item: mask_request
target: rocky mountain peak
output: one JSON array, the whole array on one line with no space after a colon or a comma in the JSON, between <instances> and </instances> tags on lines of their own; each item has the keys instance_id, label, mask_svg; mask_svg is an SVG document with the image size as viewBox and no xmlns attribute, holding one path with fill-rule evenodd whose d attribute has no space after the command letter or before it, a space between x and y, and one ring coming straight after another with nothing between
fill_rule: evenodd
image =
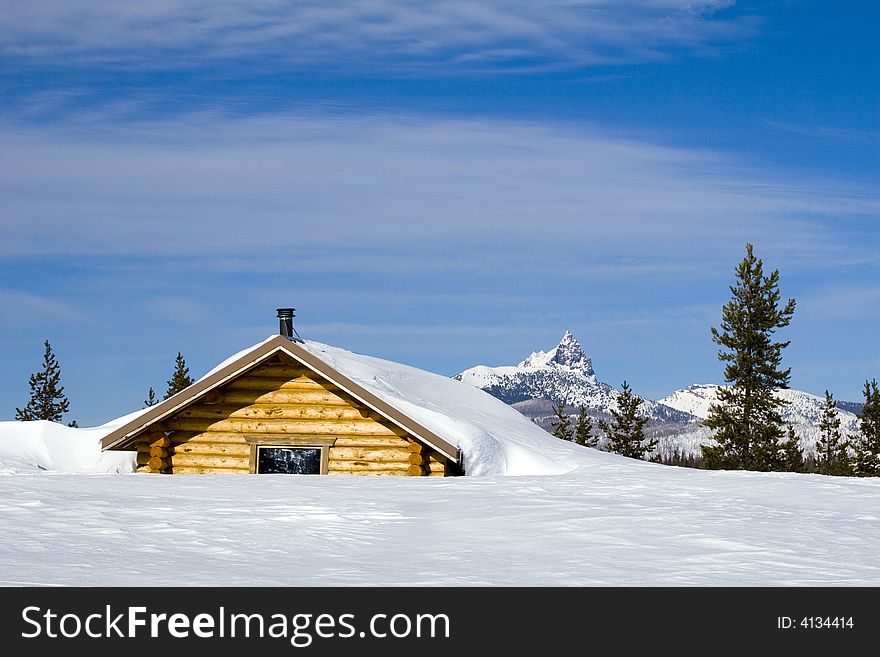
<instances>
[{"instance_id":1,"label":"rocky mountain peak","mask_svg":"<svg viewBox=\"0 0 880 657\"><path fill-rule=\"evenodd\" d=\"M580 344L570 331L566 330L562 338L556 347L547 352L539 351L532 354L517 366L523 368L540 368L550 366L560 366L579 371L587 376L595 376L591 360L584 352Z\"/></svg>"}]
</instances>

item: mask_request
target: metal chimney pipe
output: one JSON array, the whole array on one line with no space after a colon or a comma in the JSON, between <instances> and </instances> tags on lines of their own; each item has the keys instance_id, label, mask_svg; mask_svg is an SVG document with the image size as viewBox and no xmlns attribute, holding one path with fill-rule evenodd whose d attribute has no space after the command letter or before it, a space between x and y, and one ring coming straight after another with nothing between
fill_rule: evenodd
<instances>
[{"instance_id":1,"label":"metal chimney pipe","mask_svg":"<svg viewBox=\"0 0 880 657\"><path fill-rule=\"evenodd\" d=\"M280 308L276 309L279 322L279 334L290 340L294 340L293 318L295 309L293 308Z\"/></svg>"}]
</instances>

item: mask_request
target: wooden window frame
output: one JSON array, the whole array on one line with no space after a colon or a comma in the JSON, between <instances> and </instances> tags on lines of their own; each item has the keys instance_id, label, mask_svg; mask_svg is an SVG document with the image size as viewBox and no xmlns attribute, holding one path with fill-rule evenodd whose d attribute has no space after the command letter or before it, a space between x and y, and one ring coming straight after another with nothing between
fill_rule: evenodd
<instances>
[{"instance_id":1,"label":"wooden window frame","mask_svg":"<svg viewBox=\"0 0 880 657\"><path fill-rule=\"evenodd\" d=\"M290 447L306 449L321 449L320 466L320 475L328 475L329 467L329 449L336 442L336 437L332 436L279 436L247 435L243 437L250 447L249 468L251 474L257 474L258 456L258 447L276 447L281 448Z\"/></svg>"}]
</instances>

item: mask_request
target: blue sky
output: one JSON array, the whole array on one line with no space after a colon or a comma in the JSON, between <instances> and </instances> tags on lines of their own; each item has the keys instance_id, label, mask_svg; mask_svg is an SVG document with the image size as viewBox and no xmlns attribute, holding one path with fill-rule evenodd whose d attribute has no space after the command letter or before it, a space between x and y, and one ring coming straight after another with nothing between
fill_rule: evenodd
<instances>
[{"instance_id":1,"label":"blue sky","mask_svg":"<svg viewBox=\"0 0 880 657\"><path fill-rule=\"evenodd\" d=\"M195 375L276 330L275 307L296 306L298 329L305 337L451 374L474 364L512 364L572 330L592 357L600 379L618 385L625 377L639 394L656 399L688 384L723 380L708 328L718 323L735 267L749 241L768 268L780 269L782 295L799 300L785 357L795 388L858 401L863 380L880 376L880 352L875 335L880 313L880 63L875 43L880 14L874 3L629 1L557 2L299 2L226 0L153 2L0 2L0 194L0 303L0 418L10 418L27 400L27 376L39 366L43 340L49 338L61 362L72 413L81 425L98 423L139 407L150 385L162 391L179 350Z\"/></svg>"}]
</instances>

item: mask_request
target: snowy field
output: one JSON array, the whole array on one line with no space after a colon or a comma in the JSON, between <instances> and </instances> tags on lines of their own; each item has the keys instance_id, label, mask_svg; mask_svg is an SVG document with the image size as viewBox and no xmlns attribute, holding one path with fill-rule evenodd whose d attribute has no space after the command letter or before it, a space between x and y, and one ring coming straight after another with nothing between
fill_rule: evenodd
<instances>
[{"instance_id":1,"label":"snowy field","mask_svg":"<svg viewBox=\"0 0 880 657\"><path fill-rule=\"evenodd\" d=\"M67 474L13 474L0 477L0 583L7 585L279 585L304 586L365 585L710 585L880 585L880 481L810 475L706 472L639 463L596 452L592 464L563 475L518 477L400 478L253 476L174 476Z\"/></svg>"}]
</instances>

